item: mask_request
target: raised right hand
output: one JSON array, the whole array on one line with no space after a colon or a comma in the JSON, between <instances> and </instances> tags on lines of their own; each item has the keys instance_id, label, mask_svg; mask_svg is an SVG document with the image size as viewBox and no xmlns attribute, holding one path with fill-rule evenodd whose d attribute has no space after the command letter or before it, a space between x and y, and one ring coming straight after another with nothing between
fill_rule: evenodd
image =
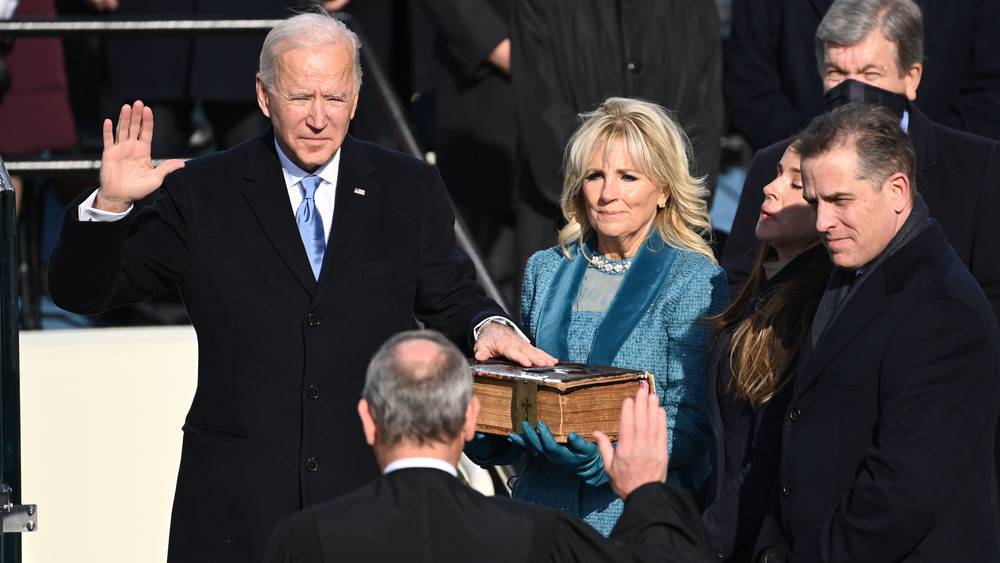
<instances>
[{"instance_id":1,"label":"raised right hand","mask_svg":"<svg viewBox=\"0 0 1000 563\"><path fill-rule=\"evenodd\" d=\"M602 457L605 471L615 493L624 499L635 489L648 482L666 482L668 462L667 445L666 412L660 405L656 395L648 392L647 388L640 388L635 398L626 399L623 403L617 446L613 447L609 437L595 430L594 436Z\"/></svg>"},{"instance_id":2,"label":"raised right hand","mask_svg":"<svg viewBox=\"0 0 1000 563\"><path fill-rule=\"evenodd\" d=\"M103 126L103 137L104 145L100 175L101 186L94 204L97 209L120 213L128 210L133 203L155 191L162 183L166 175L184 166L184 162L177 159L165 161L157 167L153 166L151 155L151 144L153 132L153 115L151 109L136 101L132 106L124 105L121 110L115 131L110 119L105 120Z\"/></svg>"}]
</instances>

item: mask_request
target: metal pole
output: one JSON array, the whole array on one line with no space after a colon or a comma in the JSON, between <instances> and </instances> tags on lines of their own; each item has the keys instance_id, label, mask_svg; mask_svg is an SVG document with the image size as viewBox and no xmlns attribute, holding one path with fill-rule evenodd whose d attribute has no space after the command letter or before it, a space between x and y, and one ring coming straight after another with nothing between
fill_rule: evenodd
<instances>
[{"instance_id":1,"label":"metal pole","mask_svg":"<svg viewBox=\"0 0 1000 563\"><path fill-rule=\"evenodd\" d=\"M20 420L17 282L18 278L17 227L14 190L5 167L0 158L0 278L0 360L0 457L0 482L12 488L10 499L13 504L19 504L21 489L20 460ZM0 534L0 563L17 563L21 561L21 534L9 534Z\"/></svg>"},{"instance_id":2,"label":"metal pole","mask_svg":"<svg viewBox=\"0 0 1000 563\"><path fill-rule=\"evenodd\" d=\"M58 17L54 18L18 18L0 21L0 35L15 37L36 36L64 36L142 34L178 35L182 34L227 35L236 35L268 30L283 20L277 19L221 20L208 18L175 20L152 19L148 20L124 19L111 17L101 18L79 18Z\"/></svg>"}]
</instances>

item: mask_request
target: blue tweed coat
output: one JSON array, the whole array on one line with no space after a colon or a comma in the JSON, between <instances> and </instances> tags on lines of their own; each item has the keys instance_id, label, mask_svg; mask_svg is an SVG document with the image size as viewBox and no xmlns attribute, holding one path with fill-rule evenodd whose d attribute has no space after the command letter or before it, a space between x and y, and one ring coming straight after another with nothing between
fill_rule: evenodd
<instances>
[{"instance_id":1,"label":"blue tweed coat","mask_svg":"<svg viewBox=\"0 0 1000 563\"><path fill-rule=\"evenodd\" d=\"M710 472L709 456L712 440L707 414L705 380L711 330L697 323L698 318L722 313L728 302L726 277L722 269L696 253L667 247L647 255L647 260L673 260L661 287L650 294L651 302L635 326L626 328L629 332L613 361L613 366L650 371L654 375L656 389L668 418L669 482L694 492ZM520 500L558 508L576 514L605 535L609 535L624 506L607 484L596 487L586 485L573 474L539 456L531 458L513 487L513 496ZM548 302L557 269L568 260L558 246L534 254L529 260L523 282L521 324L536 338L543 310L557 305ZM606 313L575 311L570 318L566 357L558 357L561 361L586 362L595 343L595 335ZM625 293L627 276L615 299L634 297ZM634 268L625 276L633 275Z\"/></svg>"}]
</instances>

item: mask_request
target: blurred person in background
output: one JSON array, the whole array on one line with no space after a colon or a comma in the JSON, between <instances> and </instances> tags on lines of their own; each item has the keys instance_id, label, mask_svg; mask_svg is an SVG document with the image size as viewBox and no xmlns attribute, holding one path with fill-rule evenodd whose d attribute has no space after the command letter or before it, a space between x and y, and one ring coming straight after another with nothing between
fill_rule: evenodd
<instances>
[{"instance_id":1,"label":"blurred person in background","mask_svg":"<svg viewBox=\"0 0 1000 563\"><path fill-rule=\"evenodd\" d=\"M422 4L437 30L434 54L434 125L433 146L437 165L462 218L472 234L493 278L510 310L517 310L519 280L515 243L515 161L516 127L510 78L511 64L510 18L514 0L422 0Z\"/></svg>"},{"instance_id":2,"label":"blurred person in background","mask_svg":"<svg viewBox=\"0 0 1000 563\"><path fill-rule=\"evenodd\" d=\"M114 34L103 38L109 96L115 106L142 98L157 116L157 133L153 147L153 158L191 157L207 149L227 149L258 135L267 127L267 120L260 112L253 94L253 79L257 63L256 56L266 32L219 35L208 32L189 34ZM315 4L290 0L243 0L237 3L225 0L84 0L98 12L123 18L146 19L280 19L288 6ZM196 130L194 116L196 103L200 105L209 127Z\"/></svg>"},{"instance_id":3,"label":"blurred person in background","mask_svg":"<svg viewBox=\"0 0 1000 563\"><path fill-rule=\"evenodd\" d=\"M61 40L57 37L25 37L10 41L0 48L3 64L6 68L6 87L0 82L0 115L0 155L6 162L17 158L34 158L74 148L77 143L75 120L70 106ZM57 15L54 0L19 0L12 15L17 18L50 17ZM24 187L24 179L14 174L11 178L16 194L18 210Z\"/></svg>"}]
</instances>

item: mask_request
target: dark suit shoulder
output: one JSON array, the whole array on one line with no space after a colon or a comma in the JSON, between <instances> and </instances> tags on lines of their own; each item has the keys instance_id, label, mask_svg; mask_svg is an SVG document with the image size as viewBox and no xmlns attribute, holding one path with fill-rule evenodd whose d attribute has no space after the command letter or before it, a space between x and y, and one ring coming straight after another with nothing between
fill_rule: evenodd
<instances>
[{"instance_id":1,"label":"dark suit shoulder","mask_svg":"<svg viewBox=\"0 0 1000 563\"><path fill-rule=\"evenodd\" d=\"M341 170L350 170L369 179L393 194L392 200L404 193L419 197L427 195L440 199L443 205L448 206L444 184L436 167L410 155L388 149L372 143L357 140L348 135L342 146Z\"/></svg>"},{"instance_id":2,"label":"dark suit shoulder","mask_svg":"<svg viewBox=\"0 0 1000 563\"><path fill-rule=\"evenodd\" d=\"M300 530L311 525L321 531L318 538L324 553L336 553L348 561L374 560L379 561L410 560L417 549L441 563L466 561L469 553L476 553L480 562L532 560L531 551L536 537L549 538L557 521L558 516L507 499L486 497L464 485L455 477L436 469L415 468L395 471L378 479L360 490L308 509L294 526Z\"/></svg>"},{"instance_id":3,"label":"dark suit shoulder","mask_svg":"<svg viewBox=\"0 0 1000 563\"><path fill-rule=\"evenodd\" d=\"M935 135L940 139L944 139L952 142L961 143L971 149L979 151L983 154L993 149L996 145L1000 144L998 141L972 133L951 128L938 123L933 123Z\"/></svg>"},{"instance_id":4,"label":"dark suit shoulder","mask_svg":"<svg viewBox=\"0 0 1000 563\"><path fill-rule=\"evenodd\" d=\"M901 291L918 292L924 300L938 299L952 299L969 304L975 309L984 308L989 310L989 304L982 289L957 255L937 222L932 220L931 226L884 263L887 292Z\"/></svg>"},{"instance_id":5,"label":"dark suit shoulder","mask_svg":"<svg viewBox=\"0 0 1000 563\"><path fill-rule=\"evenodd\" d=\"M951 192L973 190L977 192L985 189L993 191L1000 190L1000 142L974 134L958 130L932 122L934 150L922 151L918 150L918 168L922 170L939 164L947 175L933 178L943 185L930 187ZM922 141L913 138L915 145ZM922 157L926 158L928 162L921 162ZM922 186L917 187L923 193Z\"/></svg>"},{"instance_id":6,"label":"dark suit shoulder","mask_svg":"<svg viewBox=\"0 0 1000 563\"><path fill-rule=\"evenodd\" d=\"M281 169L274 142L273 131L269 130L257 138L245 141L229 149L215 152L188 160L184 167L167 176L164 186L170 187L176 184L183 185L191 185L199 189L210 185L213 191L240 186L243 181L274 183L281 181Z\"/></svg>"}]
</instances>

